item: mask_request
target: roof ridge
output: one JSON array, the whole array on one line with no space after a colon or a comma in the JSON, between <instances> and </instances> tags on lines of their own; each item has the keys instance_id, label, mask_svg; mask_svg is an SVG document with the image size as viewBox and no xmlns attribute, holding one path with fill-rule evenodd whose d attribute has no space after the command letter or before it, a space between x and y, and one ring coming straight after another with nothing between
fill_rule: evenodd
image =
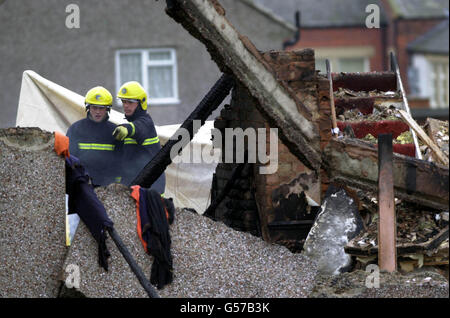
<instances>
[{"instance_id":1,"label":"roof ridge","mask_svg":"<svg viewBox=\"0 0 450 318\"><path fill-rule=\"evenodd\" d=\"M407 45L407 50L413 50L415 46L429 39L431 34L432 35L433 35L443 29L448 28L449 23L449 19L447 16L447 18L437 24L429 30L412 41Z\"/></svg>"},{"instance_id":2,"label":"roof ridge","mask_svg":"<svg viewBox=\"0 0 450 318\"><path fill-rule=\"evenodd\" d=\"M276 14L271 10L257 3L256 3L252 0L238 0L265 15L271 19L292 31L297 31L297 28L293 24Z\"/></svg>"}]
</instances>

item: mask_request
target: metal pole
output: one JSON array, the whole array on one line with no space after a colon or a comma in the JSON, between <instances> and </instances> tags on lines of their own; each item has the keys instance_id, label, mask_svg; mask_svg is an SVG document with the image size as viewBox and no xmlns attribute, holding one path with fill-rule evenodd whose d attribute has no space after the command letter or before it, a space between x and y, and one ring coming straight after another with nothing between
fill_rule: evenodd
<instances>
[{"instance_id":1,"label":"metal pole","mask_svg":"<svg viewBox=\"0 0 450 318\"><path fill-rule=\"evenodd\" d=\"M143 272L132 256L129 252L125 245L118 234L113 227L107 228L107 229L111 237L121 253L129 265L131 269L136 276L142 286L148 294L150 298L160 298L160 297L150 283L146 278Z\"/></svg>"},{"instance_id":2,"label":"metal pole","mask_svg":"<svg viewBox=\"0 0 450 318\"><path fill-rule=\"evenodd\" d=\"M394 53L392 52L390 53L391 61L391 65L392 71L396 72L397 84L397 89L401 91L402 96L403 100L403 104L406 112L412 117L411 114L408 102L406 97L406 93L403 86L400 73L399 65ZM419 146L417 136L414 130L410 129L412 135L414 146L415 146L416 156L417 159L422 159L422 155Z\"/></svg>"},{"instance_id":3,"label":"metal pole","mask_svg":"<svg viewBox=\"0 0 450 318\"><path fill-rule=\"evenodd\" d=\"M334 98L333 85L330 62L327 58L326 60L326 68L330 89L329 96L330 94L331 117L332 115L332 135L337 135L339 134L339 130L337 127L336 113L335 106Z\"/></svg>"},{"instance_id":4,"label":"metal pole","mask_svg":"<svg viewBox=\"0 0 450 318\"><path fill-rule=\"evenodd\" d=\"M380 269L392 272L397 270L396 235L396 223L394 190L393 159L392 134L380 134L378 138L378 198L379 212L378 235L378 248L379 246L378 260Z\"/></svg>"}]
</instances>

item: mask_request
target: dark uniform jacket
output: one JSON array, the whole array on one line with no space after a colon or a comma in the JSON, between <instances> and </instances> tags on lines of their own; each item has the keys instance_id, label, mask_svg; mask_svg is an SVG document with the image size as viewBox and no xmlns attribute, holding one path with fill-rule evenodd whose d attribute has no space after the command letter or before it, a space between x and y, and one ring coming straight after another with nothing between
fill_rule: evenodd
<instances>
[{"instance_id":1,"label":"dark uniform jacket","mask_svg":"<svg viewBox=\"0 0 450 318\"><path fill-rule=\"evenodd\" d=\"M120 143L116 141L112 135L115 125L107 120L108 116L104 121L98 123L92 120L88 114L87 118L75 122L68 130L66 134L70 141L69 149L70 153L80 159L88 174L91 178L94 185L105 186L118 181L120 176L119 166L120 154L117 148L120 147Z\"/></svg>"},{"instance_id":2,"label":"dark uniform jacket","mask_svg":"<svg viewBox=\"0 0 450 318\"><path fill-rule=\"evenodd\" d=\"M79 159L72 154L65 159L66 181L66 192L68 195L68 206L69 214L77 213L81 219L86 225L98 244L98 255L99 265L108 271L108 264L107 260L110 255L106 243L106 228L113 228L113 223L108 216L104 206L95 193L94 188L89 182L89 177Z\"/></svg>"},{"instance_id":3,"label":"dark uniform jacket","mask_svg":"<svg viewBox=\"0 0 450 318\"><path fill-rule=\"evenodd\" d=\"M149 115L138 106L135 112L132 116L126 116L126 119L129 121L130 125L126 125L128 130L128 136L124 141L123 147L122 172L122 183L128 185L132 182L146 165L159 151L161 147L153 121ZM163 173L155 182L150 188L161 194L164 194L165 188L165 174Z\"/></svg>"}]
</instances>

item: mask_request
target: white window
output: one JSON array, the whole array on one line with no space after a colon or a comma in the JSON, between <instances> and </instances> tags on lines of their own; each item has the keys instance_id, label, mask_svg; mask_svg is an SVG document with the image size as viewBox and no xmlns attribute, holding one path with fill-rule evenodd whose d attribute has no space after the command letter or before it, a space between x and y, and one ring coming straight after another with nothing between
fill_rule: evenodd
<instances>
[{"instance_id":1,"label":"white window","mask_svg":"<svg viewBox=\"0 0 450 318\"><path fill-rule=\"evenodd\" d=\"M431 74L430 74L433 91L430 97L430 103L432 108L444 108L448 107L449 103L449 64L444 62L437 62L433 61L431 64Z\"/></svg>"},{"instance_id":2,"label":"white window","mask_svg":"<svg viewBox=\"0 0 450 318\"><path fill-rule=\"evenodd\" d=\"M332 73L344 72L348 73L365 72L370 72L370 63L368 58L359 57L357 58L341 58L331 57L327 59L330 61L331 69ZM325 58L321 59L316 59L316 69L319 70L321 74L326 74L326 65Z\"/></svg>"},{"instance_id":3,"label":"white window","mask_svg":"<svg viewBox=\"0 0 450 318\"><path fill-rule=\"evenodd\" d=\"M319 73L326 75L326 67L325 60L327 59L330 61L331 71L336 73L341 72L351 73L362 72L370 72L370 60L376 52L373 46L346 46L344 47L320 47L315 49L316 69L321 71Z\"/></svg>"},{"instance_id":4,"label":"white window","mask_svg":"<svg viewBox=\"0 0 450 318\"><path fill-rule=\"evenodd\" d=\"M136 49L120 50L116 52L116 90L118 90L122 84L128 81L138 81L147 91L150 104L172 104L179 103L176 55L175 50L170 48L160 48L156 49Z\"/></svg>"}]
</instances>

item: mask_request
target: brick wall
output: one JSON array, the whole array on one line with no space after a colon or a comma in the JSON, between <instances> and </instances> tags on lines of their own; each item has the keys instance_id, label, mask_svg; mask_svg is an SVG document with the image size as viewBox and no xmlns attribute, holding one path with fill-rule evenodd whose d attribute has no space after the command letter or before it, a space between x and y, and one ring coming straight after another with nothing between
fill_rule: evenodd
<instances>
[{"instance_id":1,"label":"brick wall","mask_svg":"<svg viewBox=\"0 0 450 318\"><path fill-rule=\"evenodd\" d=\"M311 209L305 205L305 192L311 198L320 204L321 189L321 173L317 174L305 167L280 139L278 139L278 169L276 173L264 175L258 171L261 166L259 162L249 165L246 172L236 181L233 189L223 202L217 208L213 217L239 230L249 231L257 235L261 235L265 240L273 242L280 242L291 247L306 237L311 222L315 215ZM314 121L321 133L321 146L324 147L331 136L330 132L331 128L329 98L329 87L328 82L325 78L317 76L315 69L314 52L309 50L283 52L271 51L262 54L265 61L269 64L278 80L284 81L296 96L300 102L312 112ZM255 129L266 128L266 154L270 152L269 124L260 111L258 101L252 97L246 88L238 83L233 90L230 105L226 105L215 121L215 127L221 130L223 139L225 136L225 128L251 128ZM217 196L231 176L235 163L220 163L217 167L213 183L213 196ZM222 161L226 160L223 152ZM308 220L305 225L302 220ZM224 146L224 138L221 145Z\"/></svg>"},{"instance_id":2,"label":"brick wall","mask_svg":"<svg viewBox=\"0 0 450 318\"><path fill-rule=\"evenodd\" d=\"M369 46L374 48L375 55L370 58L370 71L385 71L388 65L384 65L384 58L381 52L384 52L383 43L383 38L382 29L370 29L358 27L345 27L347 28L319 29L302 29L300 41L296 44L286 49L291 50L298 50L304 48L321 48L355 46Z\"/></svg>"}]
</instances>

